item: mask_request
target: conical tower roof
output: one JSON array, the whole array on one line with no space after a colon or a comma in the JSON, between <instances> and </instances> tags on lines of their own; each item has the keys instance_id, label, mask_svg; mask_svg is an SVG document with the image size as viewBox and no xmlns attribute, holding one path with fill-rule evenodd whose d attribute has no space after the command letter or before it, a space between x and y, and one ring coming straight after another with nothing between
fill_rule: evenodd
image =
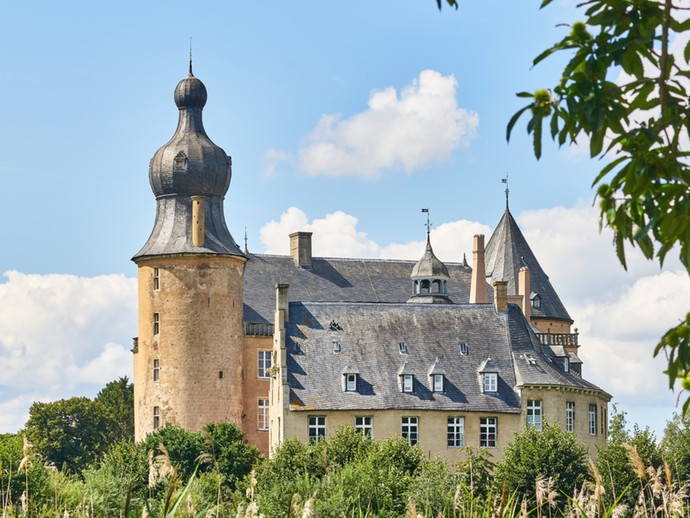
<instances>
[{"instance_id":1,"label":"conical tower roof","mask_svg":"<svg viewBox=\"0 0 690 518\"><path fill-rule=\"evenodd\" d=\"M525 266L529 268L532 295L537 294L541 300L540 307L531 307L531 317L561 320L573 323L571 318L532 251L508 208L505 212L493 233L486 247L485 256L486 274L490 284L498 280L505 280L508 284L508 295L514 295L518 293L518 276L520 268Z\"/></svg>"}]
</instances>

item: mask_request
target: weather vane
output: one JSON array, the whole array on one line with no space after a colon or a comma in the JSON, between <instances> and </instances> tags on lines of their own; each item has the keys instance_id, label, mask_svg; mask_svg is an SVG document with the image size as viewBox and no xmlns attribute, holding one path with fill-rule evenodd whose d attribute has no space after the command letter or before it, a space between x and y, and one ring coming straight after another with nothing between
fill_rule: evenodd
<instances>
[{"instance_id":1,"label":"weather vane","mask_svg":"<svg viewBox=\"0 0 690 518\"><path fill-rule=\"evenodd\" d=\"M429 209L427 208L423 208L421 209L422 213L426 213L427 217L427 221L426 221L425 225L427 228L427 234L431 233L430 232L431 223L430 222Z\"/></svg>"},{"instance_id":2,"label":"weather vane","mask_svg":"<svg viewBox=\"0 0 690 518\"><path fill-rule=\"evenodd\" d=\"M505 190L506 204L506 210L510 209L509 208L509 197L508 178L508 173L506 173L505 178L502 179L502 183L506 184Z\"/></svg>"}]
</instances>

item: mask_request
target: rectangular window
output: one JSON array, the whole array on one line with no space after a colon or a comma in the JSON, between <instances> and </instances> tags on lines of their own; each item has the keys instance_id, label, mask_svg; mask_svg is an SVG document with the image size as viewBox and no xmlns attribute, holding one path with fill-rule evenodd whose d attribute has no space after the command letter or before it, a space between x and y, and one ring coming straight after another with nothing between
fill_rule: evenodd
<instances>
[{"instance_id":1,"label":"rectangular window","mask_svg":"<svg viewBox=\"0 0 690 518\"><path fill-rule=\"evenodd\" d=\"M160 409L158 406L154 406L153 409L153 429L156 430L160 427Z\"/></svg>"},{"instance_id":2,"label":"rectangular window","mask_svg":"<svg viewBox=\"0 0 690 518\"><path fill-rule=\"evenodd\" d=\"M153 362L153 381L158 381L160 377L160 360L158 359L154 359Z\"/></svg>"},{"instance_id":3,"label":"rectangular window","mask_svg":"<svg viewBox=\"0 0 690 518\"><path fill-rule=\"evenodd\" d=\"M566 402L566 432L574 432L575 410L575 402Z\"/></svg>"},{"instance_id":4,"label":"rectangular window","mask_svg":"<svg viewBox=\"0 0 690 518\"><path fill-rule=\"evenodd\" d=\"M540 431L541 431L542 427L542 400L527 400L527 426L532 427Z\"/></svg>"},{"instance_id":5,"label":"rectangular window","mask_svg":"<svg viewBox=\"0 0 690 518\"><path fill-rule=\"evenodd\" d=\"M464 417L448 417L447 440L449 448L464 448Z\"/></svg>"},{"instance_id":6,"label":"rectangular window","mask_svg":"<svg viewBox=\"0 0 690 518\"><path fill-rule=\"evenodd\" d=\"M365 436L371 438L373 437L373 416L355 416L355 430L359 431Z\"/></svg>"},{"instance_id":7,"label":"rectangular window","mask_svg":"<svg viewBox=\"0 0 690 518\"><path fill-rule=\"evenodd\" d=\"M402 417L402 437L408 440L409 444L412 445L416 444L418 441L418 417Z\"/></svg>"},{"instance_id":8,"label":"rectangular window","mask_svg":"<svg viewBox=\"0 0 690 518\"><path fill-rule=\"evenodd\" d=\"M487 417L485 418L480 418L480 447L489 448L496 448L497 432L497 417Z\"/></svg>"},{"instance_id":9,"label":"rectangular window","mask_svg":"<svg viewBox=\"0 0 690 518\"><path fill-rule=\"evenodd\" d=\"M271 357L271 350L262 350L258 352L258 378L266 379L270 377L268 371L271 367L272 358Z\"/></svg>"},{"instance_id":10,"label":"rectangular window","mask_svg":"<svg viewBox=\"0 0 690 518\"><path fill-rule=\"evenodd\" d=\"M571 371L570 370L570 366L569 357L564 357L563 360L564 371L567 372Z\"/></svg>"},{"instance_id":11,"label":"rectangular window","mask_svg":"<svg viewBox=\"0 0 690 518\"><path fill-rule=\"evenodd\" d=\"M589 404L589 433L592 437L597 435L597 406L594 404Z\"/></svg>"},{"instance_id":12,"label":"rectangular window","mask_svg":"<svg viewBox=\"0 0 690 518\"><path fill-rule=\"evenodd\" d=\"M497 392L497 373L484 373L483 377L484 385L484 392Z\"/></svg>"},{"instance_id":13,"label":"rectangular window","mask_svg":"<svg viewBox=\"0 0 690 518\"><path fill-rule=\"evenodd\" d=\"M268 399L258 399L258 421L257 426L258 430L268 430L269 414L269 403Z\"/></svg>"},{"instance_id":14,"label":"rectangular window","mask_svg":"<svg viewBox=\"0 0 690 518\"><path fill-rule=\"evenodd\" d=\"M154 290L158 290L160 286L159 272L159 268L154 266L153 271L153 288Z\"/></svg>"},{"instance_id":15,"label":"rectangular window","mask_svg":"<svg viewBox=\"0 0 690 518\"><path fill-rule=\"evenodd\" d=\"M346 374L346 391L355 392L357 389L357 374Z\"/></svg>"},{"instance_id":16,"label":"rectangular window","mask_svg":"<svg viewBox=\"0 0 690 518\"><path fill-rule=\"evenodd\" d=\"M403 392L405 392L409 393L413 392L413 388L414 384L413 375L409 374L404 374L403 377L403 384L402 388Z\"/></svg>"},{"instance_id":17,"label":"rectangular window","mask_svg":"<svg viewBox=\"0 0 690 518\"><path fill-rule=\"evenodd\" d=\"M160 330L160 318L159 313L153 313L153 333L154 335L158 335Z\"/></svg>"},{"instance_id":18,"label":"rectangular window","mask_svg":"<svg viewBox=\"0 0 690 518\"><path fill-rule=\"evenodd\" d=\"M444 391L444 376L441 374L434 374L433 377L433 391L435 392L439 392L439 393Z\"/></svg>"},{"instance_id":19,"label":"rectangular window","mask_svg":"<svg viewBox=\"0 0 690 518\"><path fill-rule=\"evenodd\" d=\"M326 434L326 416L308 416L308 436L310 440L320 440L325 438Z\"/></svg>"}]
</instances>

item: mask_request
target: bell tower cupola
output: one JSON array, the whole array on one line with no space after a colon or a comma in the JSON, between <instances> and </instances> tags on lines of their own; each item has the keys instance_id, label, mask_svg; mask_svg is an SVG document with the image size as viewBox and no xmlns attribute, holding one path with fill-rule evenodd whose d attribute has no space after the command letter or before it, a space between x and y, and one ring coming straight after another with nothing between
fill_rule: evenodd
<instances>
[{"instance_id":1,"label":"bell tower cupola","mask_svg":"<svg viewBox=\"0 0 690 518\"><path fill-rule=\"evenodd\" d=\"M445 264L436 257L433 251L430 240L430 228L431 224L428 219L428 209L423 209L427 214L427 220L426 247L424 255L414 266L410 277L413 282L413 296L407 302L424 303L441 303L445 304L452 303L447 294L447 283L450 278L449 272Z\"/></svg>"}]
</instances>

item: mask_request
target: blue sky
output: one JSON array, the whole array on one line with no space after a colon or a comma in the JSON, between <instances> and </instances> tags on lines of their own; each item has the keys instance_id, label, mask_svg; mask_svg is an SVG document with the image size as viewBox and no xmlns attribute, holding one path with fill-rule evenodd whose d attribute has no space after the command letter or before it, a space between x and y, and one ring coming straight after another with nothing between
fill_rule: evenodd
<instances>
[{"instance_id":1,"label":"blue sky","mask_svg":"<svg viewBox=\"0 0 690 518\"><path fill-rule=\"evenodd\" d=\"M172 136L178 118L171 92L187 71L190 36L193 40L194 71L209 90L204 122L209 136L233 158L233 179L225 204L228 226L239 243L247 230L250 251L287 253L287 232L313 229L315 254L415 258L423 253L424 221L419 208L430 207L435 248L443 260L458 261L471 250L471 234L491 231L504 211L503 175L510 174L511 209L580 330L586 376L612 394L632 420L660 431L672 412L676 396L664 389L663 362L651 360L651 350L660 333L687 310L690 282L674 260L663 271L633 255L627 274L617 265L608 234L599 235L590 184L600 164L589 160L584 150L546 145L543 158L536 162L522 125L509 145L505 141L506 122L523 102L513 94L556 83L560 57L532 70L530 60L569 29L556 25L577 20L574 1L564 0L540 12L540 0L486 2L463 0L458 11L446 7L439 13L434 0L381 1L373 2L85 2L12 2L3 7L3 66L0 176L5 197L0 207L0 226L4 243L0 258L0 322L0 369L10 374L0 381L0 432L21 428L30 402L84 394L91 396L108 380L131 373L130 340L136 333L135 265L129 259L144 243L153 225L155 203L148 184L148 159Z\"/></svg>"}]
</instances>

